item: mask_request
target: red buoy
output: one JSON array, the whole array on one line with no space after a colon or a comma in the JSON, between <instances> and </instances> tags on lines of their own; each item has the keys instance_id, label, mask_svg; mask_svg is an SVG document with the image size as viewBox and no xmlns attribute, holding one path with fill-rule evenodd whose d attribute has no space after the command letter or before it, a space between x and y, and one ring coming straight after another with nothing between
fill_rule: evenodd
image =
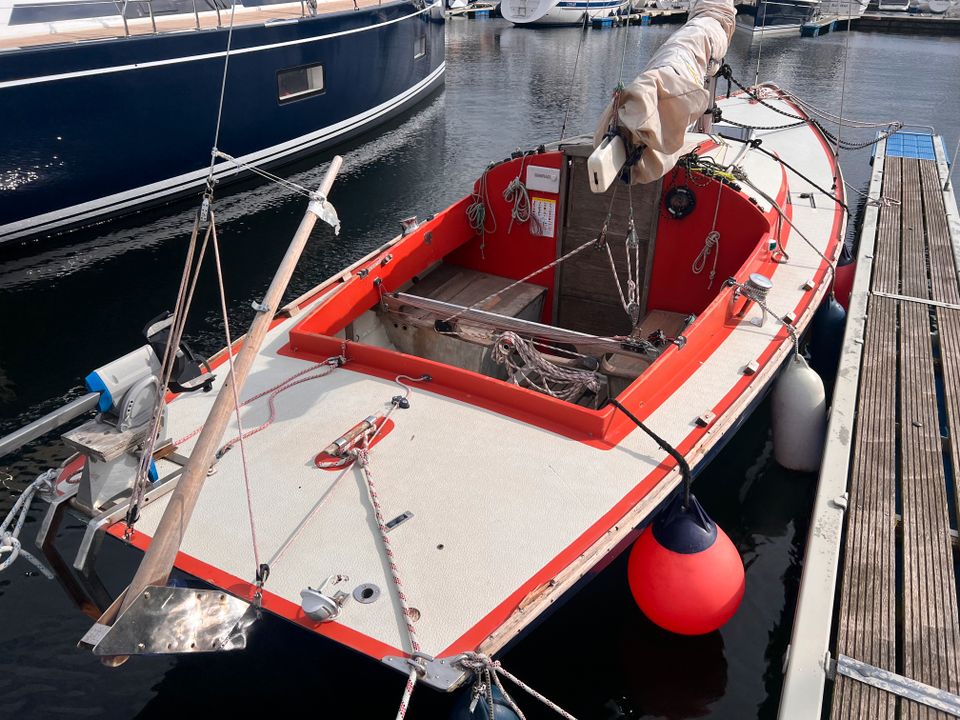
<instances>
[{"instance_id":1,"label":"red buoy","mask_svg":"<svg viewBox=\"0 0 960 720\"><path fill-rule=\"evenodd\" d=\"M745 577L742 561L731 540L708 516L692 495L685 507L682 494L659 514L654 523L643 531L632 548L628 564L628 580L635 601L648 618L662 628L681 635L699 635L709 633L723 626L736 612L744 593Z\"/></svg>"},{"instance_id":2,"label":"red buoy","mask_svg":"<svg viewBox=\"0 0 960 720\"><path fill-rule=\"evenodd\" d=\"M834 295L837 300L845 311L849 312L849 303L856 272L856 261L847 264L837 266L834 282Z\"/></svg>"}]
</instances>

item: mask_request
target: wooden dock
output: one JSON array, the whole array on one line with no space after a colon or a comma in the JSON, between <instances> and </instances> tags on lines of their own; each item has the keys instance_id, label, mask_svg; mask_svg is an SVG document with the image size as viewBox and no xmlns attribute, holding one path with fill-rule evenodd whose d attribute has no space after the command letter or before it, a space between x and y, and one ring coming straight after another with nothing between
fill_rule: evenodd
<instances>
[{"instance_id":1,"label":"wooden dock","mask_svg":"<svg viewBox=\"0 0 960 720\"><path fill-rule=\"evenodd\" d=\"M954 194L945 188L946 163L939 137L916 133L897 136L879 146L869 195L881 203L867 208L858 257L858 267L811 532L780 709L781 720L827 716L834 720L960 717L960 619L957 600L956 531L960 461L960 283L957 266L960 231ZM835 680L823 704L826 678Z\"/></svg>"}]
</instances>

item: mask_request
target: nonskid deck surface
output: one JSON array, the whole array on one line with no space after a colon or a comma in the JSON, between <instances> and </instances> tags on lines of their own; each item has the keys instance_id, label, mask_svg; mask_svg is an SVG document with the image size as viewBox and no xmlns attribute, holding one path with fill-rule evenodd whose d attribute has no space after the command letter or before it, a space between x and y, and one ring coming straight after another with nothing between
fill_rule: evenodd
<instances>
[{"instance_id":1,"label":"nonskid deck surface","mask_svg":"<svg viewBox=\"0 0 960 720\"><path fill-rule=\"evenodd\" d=\"M231 8L221 9L219 14L208 10L193 14L169 16L156 15L155 20L156 28L149 17L127 18L127 30L119 15L85 21L71 21L67 23L37 23L20 27L12 26L0 29L0 50L6 50L36 46L117 38L129 36L148 36L157 33L180 32L198 29L207 30L230 27L231 19ZM234 27L312 17L299 2L247 7L238 6L233 13ZM317 14L320 15L376 6L378 0L342 0L322 0L317 5Z\"/></svg>"},{"instance_id":2,"label":"nonskid deck surface","mask_svg":"<svg viewBox=\"0 0 960 720\"><path fill-rule=\"evenodd\" d=\"M578 578L603 556L589 553L604 537L621 538L662 501L678 481L663 453L644 433L633 431L614 448L603 449L485 409L425 383L414 383L409 409L394 411L395 427L370 450L370 465L386 519L411 514L389 534L409 604L418 610L417 633L424 650L439 657L475 647L494 652L543 609L543 587L572 568ZM315 468L314 457L328 444L370 415L382 415L401 389L395 382L352 369L349 361L325 377L305 382L276 397L276 422L246 442L260 561L271 564L265 607L377 658L409 649L361 472L352 466L338 482L338 473ZM648 425L672 444L683 447L694 466L759 393L791 348L780 325L768 320L763 327L740 323L647 420ZM182 546L178 567L248 598L255 567L239 447L232 448L205 485ZM791 261L777 266L767 303L781 314L805 307L813 295L802 286L823 269L818 254L792 232L787 245ZM310 307L274 328L241 396L248 398L279 384L321 359L280 355L291 329L314 309ZM374 583L383 593L370 605L349 600L337 622L320 625L305 618L299 608L301 590L337 573L351 578L332 590ZM829 188L834 170L818 137L807 127L767 134L765 145ZM834 202L823 196L815 208L799 203L792 208L794 222L823 250L843 226ZM176 439L194 430L206 418L212 395L178 397L170 406L170 436ZM752 151L740 161L752 180L775 196L782 183L781 165ZM166 502L164 497L144 510L137 528L140 546L153 533ZM760 125L775 123L742 100L724 102L724 112ZM244 428L256 427L268 418L266 396L243 409ZM746 365L775 349L772 359L751 378L744 374ZM733 142L710 153L732 161L740 146ZM697 426L697 417L713 410L718 418L707 430ZM813 190L789 178L794 193ZM515 630L496 632L511 615ZM638 506L625 528L617 523ZM518 621L516 611L522 605L528 616ZM179 451L187 455L194 441L190 439ZM235 421L224 439L237 435Z\"/></svg>"}]
</instances>

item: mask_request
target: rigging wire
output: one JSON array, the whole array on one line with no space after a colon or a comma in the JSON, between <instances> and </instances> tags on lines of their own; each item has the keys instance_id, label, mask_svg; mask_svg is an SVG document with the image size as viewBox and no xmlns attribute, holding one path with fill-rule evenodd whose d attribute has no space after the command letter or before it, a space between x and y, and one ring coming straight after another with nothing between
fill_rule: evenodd
<instances>
[{"instance_id":1,"label":"rigging wire","mask_svg":"<svg viewBox=\"0 0 960 720\"><path fill-rule=\"evenodd\" d=\"M584 45L584 40L587 27L586 28L588 14L585 9L581 29L580 37L566 97L564 101L564 115L560 132L559 142L562 142L567 124L570 108L570 103L573 92L573 86L576 79L578 66L582 49Z\"/></svg>"},{"instance_id":2,"label":"rigging wire","mask_svg":"<svg viewBox=\"0 0 960 720\"><path fill-rule=\"evenodd\" d=\"M217 116L213 145L211 151L211 159L207 182L208 193L212 191L214 169L216 161L222 122L222 118L229 63L232 47L232 40L235 16L235 11L237 3L233 2L231 5L231 14L226 47Z\"/></svg>"}]
</instances>

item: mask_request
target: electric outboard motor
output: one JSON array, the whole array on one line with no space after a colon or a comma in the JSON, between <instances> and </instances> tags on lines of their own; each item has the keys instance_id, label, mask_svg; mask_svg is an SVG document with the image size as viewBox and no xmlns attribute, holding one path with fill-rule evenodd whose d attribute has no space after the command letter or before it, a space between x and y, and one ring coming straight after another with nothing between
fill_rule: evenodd
<instances>
[{"instance_id":1,"label":"electric outboard motor","mask_svg":"<svg viewBox=\"0 0 960 720\"><path fill-rule=\"evenodd\" d=\"M160 363L153 349L147 344L90 373L85 379L87 389L100 395L97 407L100 412L96 417L62 436L65 443L85 457L77 495L78 504L93 515L107 508L110 504L131 487L136 475L145 438L152 426L155 409L159 407L162 414L159 442L165 442L165 405L160 402ZM152 460L149 469L149 480L157 481L157 470Z\"/></svg>"},{"instance_id":2,"label":"electric outboard motor","mask_svg":"<svg viewBox=\"0 0 960 720\"><path fill-rule=\"evenodd\" d=\"M197 357L186 342L181 341L176 353L169 386L174 392L193 392L201 389L208 393L212 388L212 384L215 378L207 361ZM163 358L170 335L174 317L169 311L165 311L149 322L145 327L143 333L158 358ZM206 375L202 372L201 367L206 370Z\"/></svg>"}]
</instances>

